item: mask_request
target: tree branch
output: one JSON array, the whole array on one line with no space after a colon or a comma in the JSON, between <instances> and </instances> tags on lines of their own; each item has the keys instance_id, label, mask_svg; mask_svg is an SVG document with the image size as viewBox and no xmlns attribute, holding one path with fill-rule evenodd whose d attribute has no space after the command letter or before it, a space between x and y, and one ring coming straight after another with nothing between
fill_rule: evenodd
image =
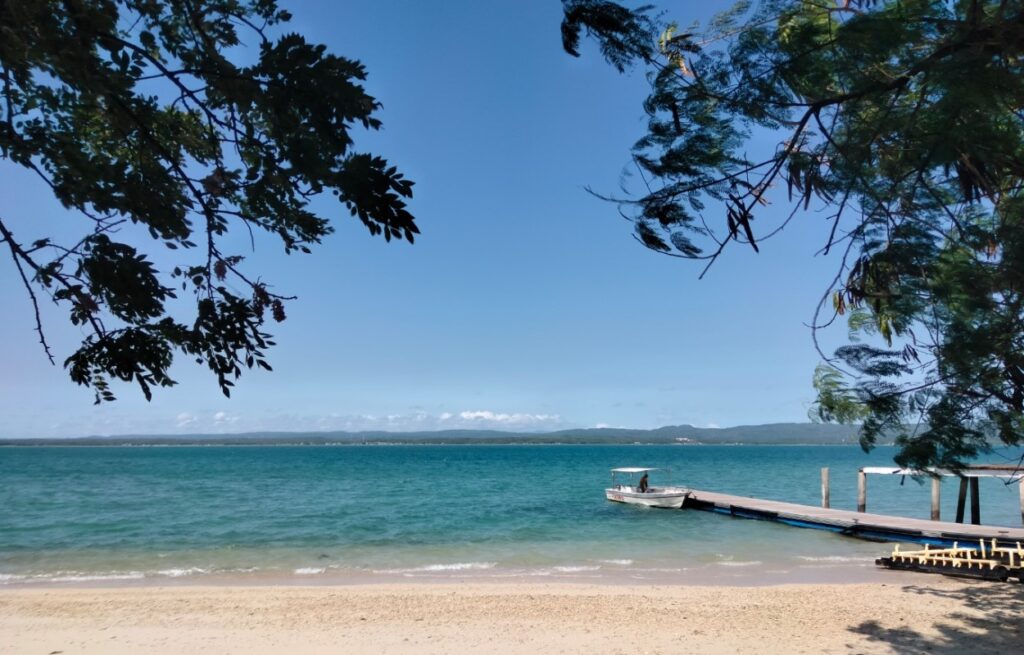
<instances>
[{"instance_id":1,"label":"tree branch","mask_svg":"<svg viewBox=\"0 0 1024 655\"><path fill-rule=\"evenodd\" d=\"M12 259L18 271L24 287L29 295L34 311L35 329L38 334L40 343L51 365L55 365L55 360L44 334L40 313L38 301L31 284L23 268L20 260L23 258L31 262L30 258L16 241L4 223L0 219L0 234L8 245Z\"/></svg>"}]
</instances>

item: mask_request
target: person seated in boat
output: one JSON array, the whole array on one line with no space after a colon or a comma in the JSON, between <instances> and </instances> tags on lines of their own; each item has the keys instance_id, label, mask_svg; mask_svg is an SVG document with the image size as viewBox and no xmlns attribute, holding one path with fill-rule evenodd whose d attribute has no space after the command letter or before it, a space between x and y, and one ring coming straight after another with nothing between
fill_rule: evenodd
<instances>
[{"instance_id":1,"label":"person seated in boat","mask_svg":"<svg viewBox=\"0 0 1024 655\"><path fill-rule=\"evenodd\" d=\"M641 493L646 493L648 490L648 474L645 472L640 479L638 487L638 491Z\"/></svg>"}]
</instances>

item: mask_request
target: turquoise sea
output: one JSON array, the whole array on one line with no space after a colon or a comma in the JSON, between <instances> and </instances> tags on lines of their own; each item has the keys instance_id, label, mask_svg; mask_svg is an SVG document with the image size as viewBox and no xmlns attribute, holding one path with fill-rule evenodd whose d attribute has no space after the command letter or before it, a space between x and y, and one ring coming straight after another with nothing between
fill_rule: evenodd
<instances>
[{"instance_id":1,"label":"turquoise sea","mask_svg":"<svg viewBox=\"0 0 1024 655\"><path fill-rule=\"evenodd\" d=\"M853 446L720 446L440 445L432 446L94 447L0 447L0 585L199 581L294 581L298 583L453 579L732 583L878 579L872 561L890 547L822 532L693 511L647 509L607 502L603 494L612 466L670 466L674 482L702 489L812 504L820 502L820 467L830 466L832 507L854 509L858 467L891 464L892 449L881 447L869 455ZM868 511L928 518L930 486L906 479L870 476ZM990 479L980 481L984 523L1019 525L1018 489ZM953 517L957 485L947 481L943 489L943 519ZM1005 461L1005 453L988 457L985 461Z\"/></svg>"}]
</instances>

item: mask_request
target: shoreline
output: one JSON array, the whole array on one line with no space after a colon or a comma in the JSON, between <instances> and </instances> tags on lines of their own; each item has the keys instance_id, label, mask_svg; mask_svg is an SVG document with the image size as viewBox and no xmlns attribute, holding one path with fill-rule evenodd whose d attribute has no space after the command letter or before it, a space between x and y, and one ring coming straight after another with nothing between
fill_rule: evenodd
<instances>
[{"instance_id":1,"label":"shoreline","mask_svg":"<svg viewBox=\"0 0 1024 655\"><path fill-rule=\"evenodd\" d=\"M727 653L860 652L1007 653L1019 646L1024 630L1024 585L967 582L918 574L899 583L793 584L757 587L729 586L450 582L300 586L228 586L190 585L96 588L0 588L0 640L6 653L171 653L200 651L267 654L287 649L294 653L378 652L395 654L485 652L503 655L557 651L599 653L672 652Z\"/></svg>"},{"instance_id":2,"label":"shoreline","mask_svg":"<svg viewBox=\"0 0 1024 655\"><path fill-rule=\"evenodd\" d=\"M183 569L164 571L129 571L87 572L63 571L21 579L11 575L0 581L0 594L5 590L116 588L203 587L330 587L463 584L468 585L508 585L515 586L540 584L624 587L656 584L677 587L768 587L792 585L912 584L925 574L880 568L868 559L858 564L851 561L831 562L826 558L818 564L785 565L781 562L738 562L726 561L679 569L635 568L627 565L619 569L583 566L550 567L539 569L509 569L468 564L395 570L391 571L343 570L327 567L290 570L230 571L210 571Z\"/></svg>"}]
</instances>

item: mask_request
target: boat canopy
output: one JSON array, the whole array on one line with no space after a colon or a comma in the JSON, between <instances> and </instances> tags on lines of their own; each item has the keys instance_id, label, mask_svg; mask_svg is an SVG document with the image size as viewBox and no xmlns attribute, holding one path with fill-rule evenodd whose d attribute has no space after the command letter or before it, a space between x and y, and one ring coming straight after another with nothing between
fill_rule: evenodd
<instances>
[{"instance_id":1,"label":"boat canopy","mask_svg":"<svg viewBox=\"0 0 1024 655\"><path fill-rule=\"evenodd\" d=\"M648 472L662 470L658 468L650 468L628 467L623 468L615 468L611 469L611 473L635 473Z\"/></svg>"}]
</instances>

